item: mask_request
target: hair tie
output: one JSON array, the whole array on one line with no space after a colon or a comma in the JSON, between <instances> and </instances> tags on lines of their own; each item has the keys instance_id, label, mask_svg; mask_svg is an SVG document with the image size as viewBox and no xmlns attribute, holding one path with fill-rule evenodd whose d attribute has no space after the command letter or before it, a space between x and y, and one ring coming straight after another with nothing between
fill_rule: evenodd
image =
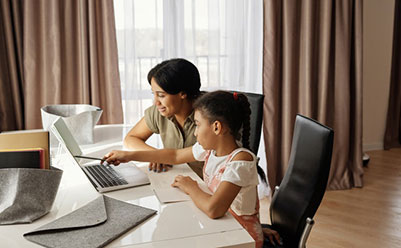
<instances>
[{"instance_id":1,"label":"hair tie","mask_svg":"<svg viewBox=\"0 0 401 248\"><path fill-rule=\"evenodd\" d=\"M234 100L238 100L238 96L237 92L234 92L233 95Z\"/></svg>"}]
</instances>

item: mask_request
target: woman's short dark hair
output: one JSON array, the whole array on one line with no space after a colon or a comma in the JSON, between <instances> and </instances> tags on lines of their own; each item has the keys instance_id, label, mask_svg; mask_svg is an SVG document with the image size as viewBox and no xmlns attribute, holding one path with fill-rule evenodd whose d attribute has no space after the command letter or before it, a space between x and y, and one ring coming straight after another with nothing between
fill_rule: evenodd
<instances>
[{"instance_id":1,"label":"woman's short dark hair","mask_svg":"<svg viewBox=\"0 0 401 248\"><path fill-rule=\"evenodd\" d=\"M199 72L195 65L188 61L179 57L174 59L167 60L158 64L153 68L149 71L147 79L150 85L152 77L162 89L169 94L173 94L174 95L183 92L187 94L188 99L192 100L198 97L200 93L200 89L201 85Z\"/></svg>"}]
</instances>

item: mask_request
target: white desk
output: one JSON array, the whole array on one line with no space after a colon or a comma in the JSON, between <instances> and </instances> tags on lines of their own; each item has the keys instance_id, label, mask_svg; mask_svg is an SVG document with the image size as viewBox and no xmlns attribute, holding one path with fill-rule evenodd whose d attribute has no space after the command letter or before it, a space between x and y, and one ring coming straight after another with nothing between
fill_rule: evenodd
<instances>
[{"instance_id":1,"label":"white desk","mask_svg":"<svg viewBox=\"0 0 401 248\"><path fill-rule=\"evenodd\" d=\"M254 247L254 240L230 214L216 220L210 219L194 205L192 201L165 204L161 204L154 194L150 185L133 188L106 193L104 194L110 197L156 210L157 214L113 241L106 247ZM31 224L9 225L0 226L0 247L41 247L26 240L22 235L68 213L77 209L98 197L100 195L94 188L81 170L70 161L65 159L61 159L59 165L64 171L59 190L51 212ZM127 130L120 125L107 125L95 127L95 144L80 147L86 152L102 155L109 150L121 147L121 141ZM146 164L137 164L148 173Z\"/></svg>"}]
</instances>

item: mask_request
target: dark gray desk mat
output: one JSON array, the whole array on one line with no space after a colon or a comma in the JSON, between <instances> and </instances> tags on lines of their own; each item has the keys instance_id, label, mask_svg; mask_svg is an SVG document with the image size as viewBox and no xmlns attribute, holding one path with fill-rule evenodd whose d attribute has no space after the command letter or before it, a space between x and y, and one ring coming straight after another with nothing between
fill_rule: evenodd
<instances>
[{"instance_id":1,"label":"dark gray desk mat","mask_svg":"<svg viewBox=\"0 0 401 248\"><path fill-rule=\"evenodd\" d=\"M105 196L100 197L80 208L64 216L33 231L24 234L24 237L30 241L48 247L80 247L84 248L95 247L102 247L109 243L130 229L141 223L156 213L157 211L139 206L127 203Z\"/></svg>"}]
</instances>

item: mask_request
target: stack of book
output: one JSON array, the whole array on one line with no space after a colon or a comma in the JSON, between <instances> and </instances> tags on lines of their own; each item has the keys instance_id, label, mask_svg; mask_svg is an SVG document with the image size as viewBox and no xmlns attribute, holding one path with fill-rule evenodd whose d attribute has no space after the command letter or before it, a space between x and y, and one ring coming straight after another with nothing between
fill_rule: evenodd
<instances>
[{"instance_id":1,"label":"stack of book","mask_svg":"<svg viewBox=\"0 0 401 248\"><path fill-rule=\"evenodd\" d=\"M50 165L49 152L49 132L40 130L30 130L28 131L10 132L0 133L0 169L5 168L26 168L49 169Z\"/></svg>"}]
</instances>

